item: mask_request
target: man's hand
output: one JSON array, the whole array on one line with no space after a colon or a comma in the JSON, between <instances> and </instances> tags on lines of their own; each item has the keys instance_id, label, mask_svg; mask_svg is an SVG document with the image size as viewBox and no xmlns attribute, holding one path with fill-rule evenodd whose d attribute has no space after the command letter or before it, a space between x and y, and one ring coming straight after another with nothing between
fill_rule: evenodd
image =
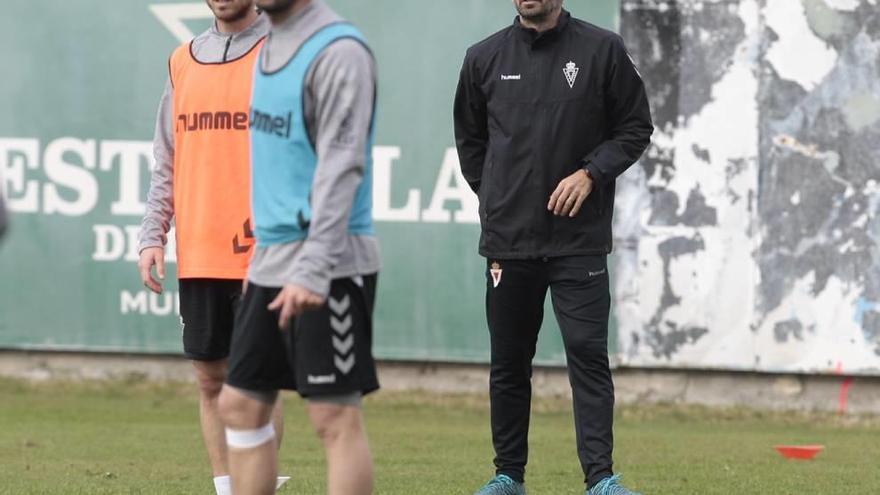
<instances>
[{"instance_id":1,"label":"man's hand","mask_svg":"<svg viewBox=\"0 0 880 495\"><path fill-rule=\"evenodd\" d=\"M593 187L593 182L585 170L580 169L575 172L561 181L551 196L547 208L553 212L556 216L564 216L575 217L580 210L582 205L592 191Z\"/></svg>"},{"instance_id":2,"label":"man's hand","mask_svg":"<svg viewBox=\"0 0 880 495\"><path fill-rule=\"evenodd\" d=\"M276 311L280 310L279 317L279 328L283 330L287 328L291 318L304 312L320 308L325 303L324 298L300 286L288 284L284 286L276 298L268 305L268 309L272 311Z\"/></svg>"},{"instance_id":3,"label":"man's hand","mask_svg":"<svg viewBox=\"0 0 880 495\"><path fill-rule=\"evenodd\" d=\"M143 284L148 288L157 294L161 294L163 289L161 283L165 276L164 253L164 248L160 247L149 247L141 251L138 266ZM152 268L155 264L157 272L160 282L154 279L152 273Z\"/></svg>"}]
</instances>

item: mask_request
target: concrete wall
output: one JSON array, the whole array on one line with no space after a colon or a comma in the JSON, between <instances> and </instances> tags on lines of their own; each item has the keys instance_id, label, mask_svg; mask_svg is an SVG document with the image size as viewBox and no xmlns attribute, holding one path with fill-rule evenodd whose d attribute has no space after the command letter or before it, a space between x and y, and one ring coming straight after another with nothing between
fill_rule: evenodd
<instances>
[{"instance_id":1,"label":"concrete wall","mask_svg":"<svg viewBox=\"0 0 880 495\"><path fill-rule=\"evenodd\" d=\"M625 365L797 372L880 374L880 222L880 7L876 0L746 0L682 1L625 0L622 4L621 30L650 90L657 129L653 145L640 164L620 180L617 213L617 286L620 362Z\"/></svg>"},{"instance_id":2,"label":"concrete wall","mask_svg":"<svg viewBox=\"0 0 880 495\"><path fill-rule=\"evenodd\" d=\"M619 369L615 372L616 400L618 404L639 405L658 403L715 407L746 407L759 410L845 412L851 415L880 414L880 379L873 377L852 378L694 370L651 370ZM109 380L194 381L190 362L178 357L134 354L130 355L8 351L0 351L0 376L33 381L56 380ZM440 394L478 394L488 402L488 367L484 365L390 362L379 362L379 376L383 391L423 391ZM536 368L533 378L533 394L538 397L570 398L571 394L566 371L562 368Z\"/></svg>"}]
</instances>

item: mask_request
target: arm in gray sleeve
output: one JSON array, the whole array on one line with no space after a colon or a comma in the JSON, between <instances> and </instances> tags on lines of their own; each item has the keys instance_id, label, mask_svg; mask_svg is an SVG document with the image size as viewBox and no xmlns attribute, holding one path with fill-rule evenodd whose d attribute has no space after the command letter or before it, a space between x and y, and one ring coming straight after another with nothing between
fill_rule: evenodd
<instances>
[{"instance_id":1,"label":"arm in gray sleeve","mask_svg":"<svg viewBox=\"0 0 880 495\"><path fill-rule=\"evenodd\" d=\"M364 176L366 151L374 107L375 91L375 75L374 62L368 50L357 41L347 39L336 42L326 48L313 67L311 77L307 80L306 98L314 97L314 120L309 122L316 147L318 162L312 190L312 215L308 236L293 261L293 276L288 282L305 288L324 297L329 293L331 274L347 244L348 226L355 196Z\"/></svg>"},{"instance_id":2,"label":"arm in gray sleeve","mask_svg":"<svg viewBox=\"0 0 880 495\"><path fill-rule=\"evenodd\" d=\"M146 213L142 221L138 248L139 252L149 247L164 247L167 241L167 235L174 215L173 196L173 171L174 149L173 122L173 88L169 77L166 84L159 106L154 137L153 148L155 163L152 173L146 207Z\"/></svg>"}]
</instances>

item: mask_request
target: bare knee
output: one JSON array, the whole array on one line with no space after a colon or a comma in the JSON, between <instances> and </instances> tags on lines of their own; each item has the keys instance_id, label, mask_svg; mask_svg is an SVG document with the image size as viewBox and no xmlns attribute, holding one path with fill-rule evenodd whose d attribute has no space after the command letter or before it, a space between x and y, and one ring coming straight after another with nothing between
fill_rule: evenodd
<instances>
[{"instance_id":1,"label":"bare knee","mask_svg":"<svg viewBox=\"0 0 880 495\"><path fill-rule=\"evenodd\" d=\"M325 444L334 442L341 438L351 435L360 434L362 427L361 412L360 407L311 402L308 407L310 420L318 436Z\"/></svg>"},{"instance_id":2,"label":"bare knee","mask_svg":"<svg viewBox=\"0 0 880 495\"><path fill-rule=\"evenodd\" d=\"M272 404L267 404L249 396L236 388L225 385L220 393L218 407L221 418L224 424L229 427L235 428L252 429L259 428L269 423L272 411Z\"/></svg>"},{"instance_id":3,"label":"bare knee","mask_svg":"<svg viewBox=\"0 0 880 495\"><path fill-rule=\"evenodd\" d=\"M224 382L226 371L226 360L219 360L217 361L193 361L197 383L201 396L206 399L211 400L216 400L220 394Z\"/></svg>"}]
</instances>

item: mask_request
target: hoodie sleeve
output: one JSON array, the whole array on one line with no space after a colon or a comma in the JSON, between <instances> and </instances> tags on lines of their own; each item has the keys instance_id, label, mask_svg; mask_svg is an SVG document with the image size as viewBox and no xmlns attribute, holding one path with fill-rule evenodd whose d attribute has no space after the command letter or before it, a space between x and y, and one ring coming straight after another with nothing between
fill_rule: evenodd
<instances>
[{"instance_id":1,"label":"hoodie sleeve","mask_svg":"<svg viewBox=\"0 0 880 495\"><path fill-rule=\"evenodd\" d=\"M376 85L374 61L369 51L356 40L340 40L328 46L315 62L309 79L307 94L314 99L314 118L307 116L313 130L318 160L312 190L312 216L307 237L292 261L294 270L288 283L303 287L324 297L329 293L332 271L338 263L347 243L348 225L356 194L364 179L369 135L373 120Z\"/></svg>"},{"instance_id":2,"label":"hoodie sleeve","mask_svg":"<svg viewBox=\"0 0 880 495\"><path fill-rule=\"evenodd\" d=\"M650 143L653 127L649 105L643 81L619 36L614 36L611 40L605 70L604 85L605 105L609 131L608 138L583 159L584 168L592 175L593 179L600 186L614 180L636 162Z\"/></svg>"},{"instance_id":3,"label":"hoodie sleeve","mask_svg":"<svg viewBox=\"0 0 880 495\"><path fill-rule=\"evenodd\" d=\"M153 149L155 164L151 174L150 186L147 200L146 213L142 221L138 248L139 252L150 247L164 247L167 241L167 235L174 215L173 194L173 163L174 157L173 114L173 88L169 77L159 104L153 144Z\"/></svg>"}]
</instances>

